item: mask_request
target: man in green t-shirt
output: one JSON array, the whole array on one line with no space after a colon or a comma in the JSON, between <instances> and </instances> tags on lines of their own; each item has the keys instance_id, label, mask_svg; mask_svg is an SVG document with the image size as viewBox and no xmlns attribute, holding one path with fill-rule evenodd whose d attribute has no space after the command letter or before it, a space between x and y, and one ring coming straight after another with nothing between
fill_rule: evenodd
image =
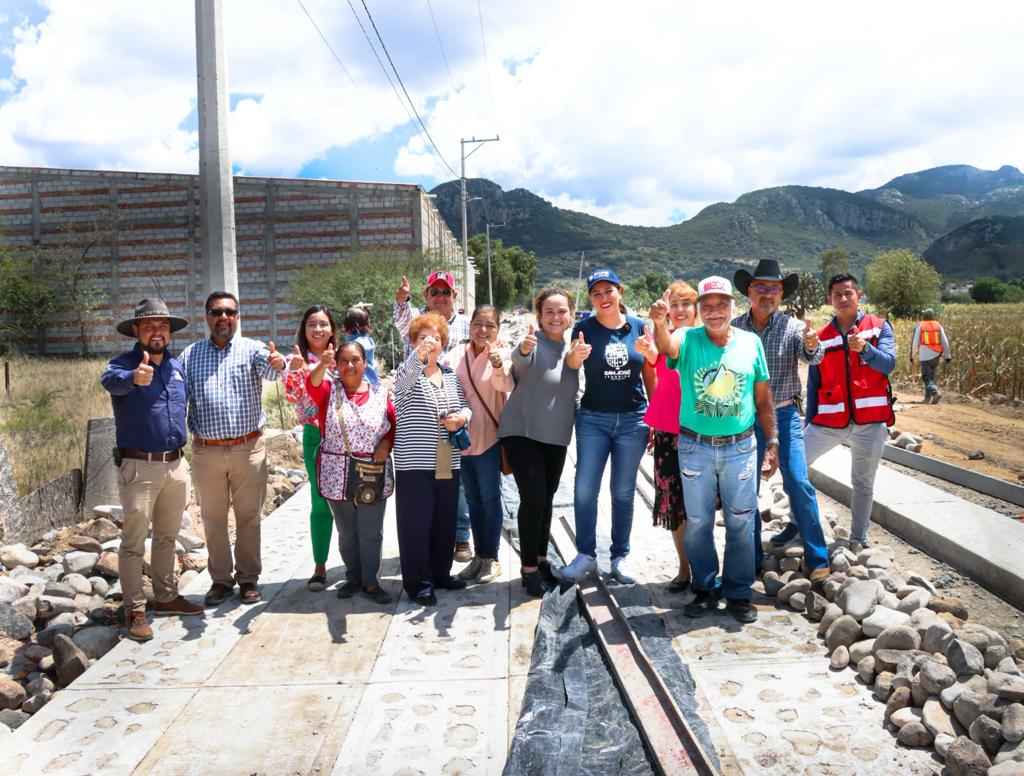
<instances>
[{"instance_id":1,"label":"man in green t-shirt","mask_svg":"<svg viewBox=\"0 0 1024 776\"><path fill-rule=\"evenodd\" d=\"M692 586L697 596L683 608L687 616L698 617L717 610L720 597L726 597L726 608L739 622L754 622L758 614L751 602L754 577L754 520L757 510L755 419L768 439L762 476L770 477L777 467L778 439L766 359L759 336L731 327L735 304L730 281L713 275L698 284L698 310L704 325L668 333L668 305L660 299L650 309L656 347L668 357L668 367L679 371L682 396L678 452L687 518L685 544L691 567ZM718 579L719 565L714 539L716 497L720 496L726 527L726 541L721 583Z\"/></svg>"}]
</instances>

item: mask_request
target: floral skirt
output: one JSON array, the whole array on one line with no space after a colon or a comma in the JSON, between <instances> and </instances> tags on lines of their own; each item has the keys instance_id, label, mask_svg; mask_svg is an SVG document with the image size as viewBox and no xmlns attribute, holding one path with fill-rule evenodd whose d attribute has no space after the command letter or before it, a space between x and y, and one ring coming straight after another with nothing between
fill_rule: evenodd
<instances>
[{"instance_id":1,"label":"floral skirt","mask_svg":"<svg viewBox=\"0 0 1024 776\"><path fill-rule=\"evenodd\" d=\"M670 530L674 531L686 520L686 516L676 443L677 435L657 430L654 433L654 474L655 504L653 510L653 525L661 525Z\"/></svg>"}]
</instances>

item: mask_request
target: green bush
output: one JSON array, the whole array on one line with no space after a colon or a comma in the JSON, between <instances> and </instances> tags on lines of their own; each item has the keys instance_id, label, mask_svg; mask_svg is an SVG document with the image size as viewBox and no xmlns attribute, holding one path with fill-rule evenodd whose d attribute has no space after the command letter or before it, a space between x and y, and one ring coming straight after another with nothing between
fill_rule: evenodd
<instances>
[{"instance_id":1,"label":"green bush","mask_svg":"<svg viewBox=\"0 0 1024 776\"><path fill-rule=\"evenodd\" d=\"M934 307L940 297L941 279L937 271L919 255L907 249L898 249L878 253L867 268L866 290L871 301L887 317L916 317L923 308Z\"/></svg>"}]
</instances>

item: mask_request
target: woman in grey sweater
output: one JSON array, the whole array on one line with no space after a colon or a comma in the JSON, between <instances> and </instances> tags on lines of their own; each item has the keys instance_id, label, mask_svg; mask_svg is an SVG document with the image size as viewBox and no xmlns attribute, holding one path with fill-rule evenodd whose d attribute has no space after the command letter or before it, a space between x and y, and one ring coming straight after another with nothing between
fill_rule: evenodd
<instances>
[{"instance_id":1,"label":"woman in grey sweater","mask_svg":"<svg viewBox=\"0 0 1024 776\"><path fill-rule=\"evenodd\" d=\"M570 293L558 287L542 289L534 301L535 313L541 330L536 333L532 325L527 335L512 352L512 371L515 387L501 416L499 435L520 493L518 517L523 585L531 595L541 596L556 583L546 558L554 499L564 464L568 445L572 437L580 368L591 346L579 341L567 342L565 335L572 325L574 306Z\"/></svg>"}]
</instances>

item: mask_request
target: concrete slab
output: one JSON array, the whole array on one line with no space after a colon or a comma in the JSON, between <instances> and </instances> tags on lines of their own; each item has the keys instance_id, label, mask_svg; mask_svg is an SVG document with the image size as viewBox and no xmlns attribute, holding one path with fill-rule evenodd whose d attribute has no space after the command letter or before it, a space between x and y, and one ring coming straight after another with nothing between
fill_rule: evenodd
<instances>
[{"instance_id":1,"label":"concrete slab","mask_svg":"<svg viewBox=\"0 0 1024 776\"><path fill-rule=\"evenodd\" d=\"M373 684L367 687L331 776L345 776L356 773L394 774L501 774L507 751L506 715L508 686L505 680L432 681L428 674L422 674L414 681Z\"/></svg>"},{"instance_id":2,"label":"concrete slab","mask_svg":"<svg viewBox=\"0 0 1024 776\"><path fill-rule=\"evenodd\" d=\"M892 469L880 467L875 480L875 496L872 519L929 554L968 574L986 587L1017 606L1024 606L1024 565L1019 561L1024 555L1024 524L945 492ZM811 481L820 490L841 503L848 503L850 495L850 451L843 447L837 447L815 462L810 471Z\"/></svg>"}]
</instances>

